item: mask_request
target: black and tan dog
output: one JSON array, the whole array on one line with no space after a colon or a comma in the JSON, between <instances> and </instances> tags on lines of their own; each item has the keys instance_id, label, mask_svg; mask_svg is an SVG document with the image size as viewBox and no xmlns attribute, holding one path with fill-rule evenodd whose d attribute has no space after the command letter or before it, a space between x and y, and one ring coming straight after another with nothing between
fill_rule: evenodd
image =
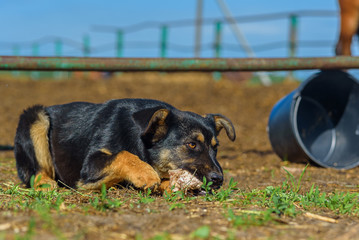
<instances>
[{"instance_id":1,"label":"black and tan dog","mask_svg":"<svg viewBox=\"0 0 359 240\"><path fill-rule=\"evenodd\" d=\"M218 142L217 135L224 128L230 140L235 141L235 130L230 120L220 114L209 114L203 117L194 113L181 111L166 103L160 101L144 99L122 99L109 101L103 104L79 102L47 107L36 105L24 111L20 118L15 139L15 152L18 176L29 187L31 176L35 176L37 184L50 184L52 188L57 186L57 181L71 187L81 187L87 189L99 189L104 184L109 187L124 181L128 182L139 188L155 188L160 185L162 179L168 178L168 171L175 169L185 169L194 174L200 181L204 177L213 182L213 187L218 188L222 185L223 179L222 169L216 159Z\"/></svg>"}]
</instances>

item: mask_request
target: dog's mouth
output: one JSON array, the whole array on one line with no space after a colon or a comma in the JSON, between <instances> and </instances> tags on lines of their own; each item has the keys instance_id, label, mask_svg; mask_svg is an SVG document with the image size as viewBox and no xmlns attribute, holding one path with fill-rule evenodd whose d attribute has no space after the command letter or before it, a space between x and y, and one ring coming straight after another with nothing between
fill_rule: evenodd
<instances>
[{"instance_id":1,"label":"dog's mouth","mask_svg":"<svg viewBox=\"0 0 359 240\"><path fill-rule=\"evenodd\" d=\"M216 177L211 176L212 174L211 173L203 175L203 174L196 170L192 171L190 171L184 168L186 170L192 174L197 179L202 182L202 185L203 189L213 190L217 190L221 188L223 184L223 176L215 173Z\"/></svg>"},{"instance_id":2,"label":"dog's mouth","mask_svg":"<svg viewBox=\"0 0 359 240\"><path fill-rule=\"evenodd\" d=\"M209 187L213 190L217 190L221 188L222 184L218 185L212 185Z\"/></svg>"},{"instance_id":3,"label":"dog's mouth","mask_svg":"<svg viewBox=\"0 0 359 240\"><path fill-rule=\"evenodd\" d=\"M205 196L206 195L206 191L205 191L202 189L196 189L191 191L192 195L197 196Z\"/></svg>"}]
</instances>

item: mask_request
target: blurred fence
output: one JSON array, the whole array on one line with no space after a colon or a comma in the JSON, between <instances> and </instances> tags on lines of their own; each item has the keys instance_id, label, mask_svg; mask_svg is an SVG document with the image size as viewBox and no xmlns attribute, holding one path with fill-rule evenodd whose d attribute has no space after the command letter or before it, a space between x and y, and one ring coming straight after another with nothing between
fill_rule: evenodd
<instances>
[{"instance_id":1,"label":"blurred fence","mask_svg":"<svg viewBox=\"0 0 359 240\"><path fill-rule=\"evenodd\" d=\"M193 26L196 20L190 19L183 19L185 20L167 21L166 23L154 21L145 22L120 28L116 26L93 26L92 30L98 32L110 33L115 34L115 41L105 44L95 46L91 43L91 39L90 35L85 35L82 40L75 40L64 37L54 36L48 36L32 41L27 42L9 43L0 42L0 56L1 54L1 49L12 49L12 56L23 56L24 50L31 50L31 56L43 56L41 49L46 45L53 44L53 54L49 55L59 57L64 55L63 51L65 47L76 51L78 56L90 57L92 55L104 52L112 51L114 57L124 57L125 48L137 49L135 48L143 49L147 48L150 49L159 48L159 57L166 58L169 50L185 51L189 52L194 50L194 45L188 46L173 42L168 41L168 35L169 29L173 29L179 27ZM286 12L248 16L234 17L238 23L245 23L267 21L282 19L287 19L289 23L288 26L288 41L282 41L270 42L258 45L251 45L252 49L257 52L275 49L284 47L288 48L288 57L295 57L297 53L297 49L301 47L327 47L333 43L326 40L298 41L298 23L300 18L311 17L334 17L339 14L335 11L320 11L306 10L308 11ZM206 43L201 46L201 50L213 50L213 57L220 57L224 49L234 52L243 51L238 43L236 44L223 42L222 32L224 24L228 24L223 19L213 18L202 19L202 25L213 25L215 30L212 42ZM147 29L159 29L160 35L158 42L152 41L136 41L124 42L124 38L128 34Z\"/></svg>"}]
</instances>

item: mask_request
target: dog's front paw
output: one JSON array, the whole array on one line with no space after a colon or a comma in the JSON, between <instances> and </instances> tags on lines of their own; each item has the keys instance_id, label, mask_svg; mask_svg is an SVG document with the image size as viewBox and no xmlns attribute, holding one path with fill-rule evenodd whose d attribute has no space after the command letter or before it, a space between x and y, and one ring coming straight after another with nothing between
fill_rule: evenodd
<instances>
[{"instance_id":1,"label":"dog's front paw","mask_svg":"<svg viewBox=\"0 0 359 240\"><path fill-rule=\"evenodd\" d=\"M46 191L50 191L56 189L58 186L56 181L46 175L47 174L40 173L36 175L34 181L34 188L37 190Z\"/></svg>"},{"instance_id":2,"label":"dog's front paw","mask_svg":"<svg viewBox=\"0 0 359 240\"><path fill-rule=\"evenodd\" d=\"M159 185L160 185L161 181L158 174L157 173L151 166L147 164L148 165L143 166L143 168L139 169L136 171L130 173L128 177L130 182L137 188L146 189L156 190Z\"/></svg>"},{"instance_id":3,"label":"dog's front paw","mask_svg":"<svg viewBox=\"0 0 359 240\"><path fill-rule=\"evenodd\" d=\"M158 191L162 194L166 192L169 193L173 192L172 191L170 184L170 180L169 179L166 179L162 180L162 181L159 187L158 186Z\"/></svg>"}]
</instances>

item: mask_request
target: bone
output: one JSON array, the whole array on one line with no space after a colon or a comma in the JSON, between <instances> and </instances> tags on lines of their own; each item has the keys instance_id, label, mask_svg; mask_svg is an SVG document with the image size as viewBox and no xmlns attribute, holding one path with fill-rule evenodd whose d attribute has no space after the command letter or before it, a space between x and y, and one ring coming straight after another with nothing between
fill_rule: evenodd
<instances>
[{"instance_id":1,"label":"bone","mask_svg":"<svg viewBox=\"0 0 359 240\"><path fill-rule=\"evenodd\" d=\"M187 171L182 169L177 169L175 170L169 170L170 181L170 186L174 187L173 188L172 191L174 192L182 190L186 193L189 191L197 190L201 190L201 187L203 183L194 176L194 175Z\"/></svg>"}]
</instances>

